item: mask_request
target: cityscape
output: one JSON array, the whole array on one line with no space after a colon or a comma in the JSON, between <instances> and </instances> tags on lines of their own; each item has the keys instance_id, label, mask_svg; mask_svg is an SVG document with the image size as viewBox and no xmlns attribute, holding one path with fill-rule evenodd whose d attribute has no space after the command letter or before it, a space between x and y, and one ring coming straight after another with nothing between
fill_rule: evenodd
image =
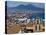
<instances>
[{"instance_id":1,"label":"cityscape","mask_svg":"<svg viewBox=\"0 0 46 35\"><path fill-rule=\"evenodd\" d=\"M44 15L45 17L44 8L44 3L35 3L29 2L31 3L27 2L22 2L10 1L6 1L5 4L5 12L8 14L4 16L6 17L6 18L5 22L6 20L5 27L6 28L5 31L8 33L6 34L10 34L23 33L30 33L41 32L45 32L45 19ZM38 8L37 6L38 4ZM6 3L7 3L7 4L6 5ZM40 6L41 6L41 7L40 8ZM6 10L6 9L7 9L8 10ZM7 30L8 31L6 31L6 30Z\"/></svg>"}]
</instances>

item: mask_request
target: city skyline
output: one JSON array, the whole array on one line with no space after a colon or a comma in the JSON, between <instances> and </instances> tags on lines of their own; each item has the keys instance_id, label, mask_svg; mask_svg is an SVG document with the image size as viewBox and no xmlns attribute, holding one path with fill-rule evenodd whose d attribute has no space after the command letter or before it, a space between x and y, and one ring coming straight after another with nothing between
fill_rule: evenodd
<instances>
[{"instance_id":1,"label":"city skyline","mask_svg":"<svg viewBox=\"0 0 46 35\"><path fill-rule=\"evenodd\" d=\"M34 32L45 32L45 6L44 6L45 4L44 3L33 3L33 2L17 2L17 1L7 1L7 2L5 2L5 12L7 12L5 13L6 15L5 15L5 21L6 23L5 23L5 27L6 29L5 30L6 32L5 32L6 34L13 34L14 33L16 34L16 33L34 33ZM6 13L7 13L7 14Z\"/></svg>"}]
</instances>

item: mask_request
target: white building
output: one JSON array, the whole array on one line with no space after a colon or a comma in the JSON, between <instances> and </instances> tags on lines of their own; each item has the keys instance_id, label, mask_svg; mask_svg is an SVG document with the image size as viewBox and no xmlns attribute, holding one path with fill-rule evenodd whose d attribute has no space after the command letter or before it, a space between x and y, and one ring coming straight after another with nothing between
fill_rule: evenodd
<instances>
[{"instance_id":1,"label":"white building","mask_svg":"<svg viewBox=\"0 0 46 35\"><path fill-rule=\"evenodd\" d=\"M28 23L30 22L30 19L24 18L18 18L20 19L14 19L19 21L17 22L22 22L27 24Z\"/></svg>"}]
</instances>

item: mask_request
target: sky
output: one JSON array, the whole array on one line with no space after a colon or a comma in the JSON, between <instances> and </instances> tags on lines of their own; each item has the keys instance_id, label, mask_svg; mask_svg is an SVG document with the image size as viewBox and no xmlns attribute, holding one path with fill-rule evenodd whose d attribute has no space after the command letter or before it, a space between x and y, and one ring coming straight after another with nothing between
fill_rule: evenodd
<instances>
[{"instance_id":1,"label":"sky","mask_svg":"<svg viewBox=\"0 0 46 35\"><path fill-rule=\"evenodd\" d=\"M7 1L7 6L10 7L16 7L22 4L24 5L31 4L35 6L40 8L44 8L45 7L44 3L37 3L27 2L23 2L11 1Z\"/></svg>"}]
</instances>

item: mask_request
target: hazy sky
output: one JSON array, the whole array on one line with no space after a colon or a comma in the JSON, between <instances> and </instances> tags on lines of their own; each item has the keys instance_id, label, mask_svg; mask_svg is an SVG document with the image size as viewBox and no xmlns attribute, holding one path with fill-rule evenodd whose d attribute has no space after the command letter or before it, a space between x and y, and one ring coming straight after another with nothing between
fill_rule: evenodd
<instances>
[{"instance_id":1,"label":"hazy sky","mask_svg":"<svg viewBox=\"0 0 46 35\"><path fill-rule=\"evenodd\" d=\"M11 1L7 1L7 6L10 7L15 7L22 4L24 5L31 4L37 7L44 8L44 3L38 3L26 2L21 2Z\"/></svg>"}]
</instances>

